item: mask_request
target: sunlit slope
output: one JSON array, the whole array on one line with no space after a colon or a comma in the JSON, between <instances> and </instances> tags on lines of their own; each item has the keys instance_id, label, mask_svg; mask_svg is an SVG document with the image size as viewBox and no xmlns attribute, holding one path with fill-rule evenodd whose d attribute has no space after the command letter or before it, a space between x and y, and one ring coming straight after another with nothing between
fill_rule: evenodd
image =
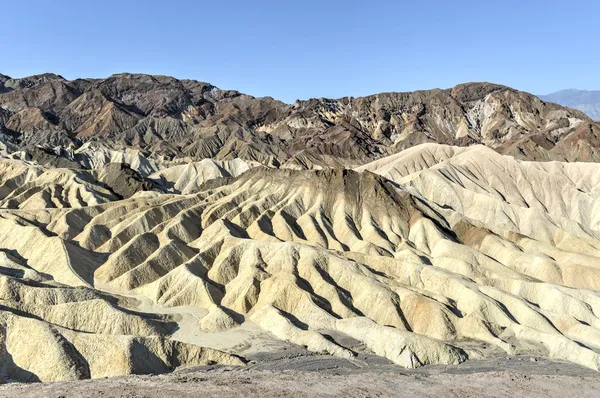
<instances>
[{"instance_id":1,"label":"sunlit slope","mask_svg":"<svg viewBox=\"0 0 600 398\"><path fill-rule=\"evenodd\" d=\"M483 355L477 347L486 344L508 353L540 353L599 369L600 279L597 195L599 168L594 164L532 163L518 161L483 147L461 148L426 144L368 164L357 171L345 170L302 171L254 168L236 177L221 178L194 185L193 195L142 193L129 199L80 208L27 211L4 210L0 246L17 253L30 267L20 278L32 278L39 273L50 275L58 282L148 298L161 307L200 307L208 314L198 323L198 330L223 331L251 321L281 339L302 345L314 351L349 357L354 353L334 337L341 334L355 338L375 353L407 368L437 363L450 364ZM12 237L35 235L35 246ZM57 323L56 318L42 318L52 324L74 329L73 323ZM181 180L183 188L197 177ZM144 335L132 328L127 334Z\"/></svg>"}]
</instances>

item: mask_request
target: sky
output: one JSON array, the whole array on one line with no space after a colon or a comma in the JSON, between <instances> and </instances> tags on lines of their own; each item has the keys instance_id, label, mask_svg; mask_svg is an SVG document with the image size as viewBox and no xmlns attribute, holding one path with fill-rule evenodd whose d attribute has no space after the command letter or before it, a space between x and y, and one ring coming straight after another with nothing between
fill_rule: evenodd
<instances>
[{"instance_id":1,"label":"sky","mask_svg":"<svg viewBox=\"0 0 600 398\"><path fill-rule=\"evenodd\" d=\"M3 0L0 9L0 72L16 78L51 71L70 79L81 77L103 77L122 72L159 74L206 81L224 89L233 89L256 96L270 96L287 102L314 97L362 96L382 92L452 87L463 82L487 81L506 85L536 94L545 94L565 88L600 89L600 33L597 20L600 15L600 0L510 0L496 1L478 0L415 1L303 0L204 1L200 0L141 1Z\"/></svg>"}]
</instances>

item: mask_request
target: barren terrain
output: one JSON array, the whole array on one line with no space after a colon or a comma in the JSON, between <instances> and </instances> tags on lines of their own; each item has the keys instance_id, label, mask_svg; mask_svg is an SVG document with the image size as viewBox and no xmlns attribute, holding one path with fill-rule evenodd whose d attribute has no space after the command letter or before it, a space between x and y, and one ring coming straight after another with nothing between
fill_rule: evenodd
<instances>
[{"instance_id":1,"label":"barren terrain","mask_svg":"<svg viewBox=\"0 0 600 398\"><path fill-rule=\"evenodd\" d=\"M259 364L253 364L246 368L212 367L196 368L165 375L132 376L90 380L39 384L13 384L0 386L0 397L107 397L131 398L136 397L157 398L167 396L187 397L208 396L230 397L247 396L276 397L321 397L336 396L359 397L403 397L416 395L427 398L448 397L504 397L509 398L523 396L535 398L596 398L600 383L596 372L568 364L550 361L537 357L515 357L468 362L457 366L432 366L416 370L408 370L362 357L352 360L310 355L296 351L292 355L284 353L261 358Z\"/></svg>"},{"instance_id":2,"label":"barren terrain","mask_svg":"<svg viewBox=\"0 0 600 398\"><path fill-rule=\"evenodd\" d=\"M415 390L479 396L498 391L514 394L564 395L593 391L600 359L600 165L587 160L597 160L598 125L583 114L502 86L475 83L425 92L384 94L360 99L312 100L289 105L218 89L207 84L162 77L125 74L106 79L67 81L54 74L5 80L0 104L0 374L5 394L48 391L48 395L75 394L89 387L105 394L157 395L157 385L175 392L220 391L221 395L267 391L272 394L350 393L354 395L390 395ZM54 384L18 385L14 382L58 382ZM167 376L134 376L175 373Z\"/></svg>"}]
</instances>

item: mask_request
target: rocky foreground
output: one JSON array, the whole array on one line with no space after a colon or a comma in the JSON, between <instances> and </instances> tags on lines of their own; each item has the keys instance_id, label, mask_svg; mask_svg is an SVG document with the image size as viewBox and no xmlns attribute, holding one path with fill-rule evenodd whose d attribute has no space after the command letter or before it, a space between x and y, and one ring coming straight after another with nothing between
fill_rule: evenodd
<instances>
[{"instance_id":1,"label":"rocky foreground","mask_svg":"<svg viewBox=\"0 0 600 398\"><path fill-rule=\"evenodd\" d=\"M318 356L298 356L296 352L293 358L281 358L264 361L262 365L251 365L247 368L209 367L191 369L166 375L134 376L78 381L37 384L13 384L0 386L0 397L64 397L68 398L99 397L131 398L135 397L158 398L167 395L182 397L212 396L227 397L251 396L270 397L331 397L335 396L354 397L399 397L414 396L435 398L440 397L477 397L490 398L523 396L535 398L596 398L600 382L596 372L567 364L531 357L517 357L473 362L457 366L444 367L434 366L415 371L403 370L393 365L371 364L363 357L350 361Z\"/></svg>"}]
</instances>

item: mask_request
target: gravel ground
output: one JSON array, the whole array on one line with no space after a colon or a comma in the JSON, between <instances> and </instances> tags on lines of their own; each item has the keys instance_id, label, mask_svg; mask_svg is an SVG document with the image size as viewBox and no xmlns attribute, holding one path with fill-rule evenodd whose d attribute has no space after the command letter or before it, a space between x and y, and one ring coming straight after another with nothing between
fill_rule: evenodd
<instances>
[{"instance_id":1,"label":"gravel ground","mask_svg":"<svg viewBox=\"0 0 600 398\"><path fill-rule=\"evenodd\" d=\"M353 360L306 354L302 351L290 353L256 355L247 368L223 367L205 367L183 370L171 374L135 376L67 382L26 384L7 384L0 387L0 397L123 397L145 397L149 398L217 396L221 398L243 396L280 397L288 396L303 397L325 397L330 396L363 397L411 396L426 397L537 397L544 398L561 397L598 397L600 390L600 376L597 372L571 364L531 357L498 358L478 361L470 361L457 366L432 366L412 371L392 365L376 357L363 355Z\"/></svg>"}]
</instances>

